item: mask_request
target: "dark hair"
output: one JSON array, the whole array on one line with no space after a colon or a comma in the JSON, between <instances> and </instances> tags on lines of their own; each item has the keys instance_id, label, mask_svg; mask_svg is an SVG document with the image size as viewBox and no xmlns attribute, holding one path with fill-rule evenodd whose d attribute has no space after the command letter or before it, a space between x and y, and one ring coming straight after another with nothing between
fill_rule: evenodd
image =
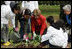
<instances>
[{"instance_id":1,"label":"dark hair","mask_svg":"<svg viewBox=\"0 0 72 49\"><path fill-rule=\"evenodd\" d=\"M48 18L47 16L47 22L49 22L51 26L59 30L61 27L65 33L65 27L64 29L65 25L65 22L62 20L61 19L57 21L54 23L54 19L53 16L49 16Z\"/></svg>"},{"instance_id":2,"label":"dark hair","mask_svg":"<svg viewBox=\"0 0 72 49\"><path fill-rule=\"evenodd\" d=\"M54 20L53 16L50 16L46 18L47 22L51 23L50 24L51 26L54 22Z\"/></svg>"},{"instance_id":3,"label":"dark hair","mask_svg":"<svg viewBox=\"0 0 72 49\"><path fill-rule=\"evenodd\" d=\"M30 15L31 17L31 11L29 9L25 9L24 15L25 14L26 15Z\"/></svg>"},{"instance_id":4,"label":"dark hair","mask_svg":"<svg viewBox=\"0 0 72 49\"><path fill-rule=\"evenodd\" d=\"M53 27L59 30L61 27L65 33L65 27L64 29L65 25L64 21L60 19L60 20L57 21L53 24L52 25Z\"/></svg>"},{"instance_id":5,"label":"dark hair","mask_svg":"<svg viewBox=\"0 0 72 49\"><path fill-rule=\"evenodd\" d=\"M20 7L18 3L12 2L11 1L10 6L13 13L15 9L16 10L19 10L20 12Z\"/></svg>"}]
</instances>

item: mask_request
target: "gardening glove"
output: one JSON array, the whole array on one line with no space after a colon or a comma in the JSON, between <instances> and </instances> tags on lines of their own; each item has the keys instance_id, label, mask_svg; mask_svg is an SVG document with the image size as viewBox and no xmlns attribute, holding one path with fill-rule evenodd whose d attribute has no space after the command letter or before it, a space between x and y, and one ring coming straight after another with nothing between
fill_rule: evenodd
<instances>
[{"instance_id":1,"label":"gardening glove","mask_svg":"<svg viewBox=\"0 0 72 49\"><path fill-rule=\"evenodd\" d=\"M18 26L17 28L16 26L15 31L18 32L19 30Z\"/></svg>"},{"instance_id":2,"label":"gardening glove","mask_svg":"<svg viewBox=\"0 0 72 49\"><path fill-rule=\"evenodd\" d=\"M35 36L33 37L36 37L36 33L32 34Z\"/></svg>"},{"instance_id":3,"label":"gardening glove","mask_svg":"<svg viewBox=\"0 0 72 49\"><path fill-rule=\"evenodd\" d=\"M35 31L33 34L33 39L35 39L36 35Z\"/></svg>"}]
</instances>

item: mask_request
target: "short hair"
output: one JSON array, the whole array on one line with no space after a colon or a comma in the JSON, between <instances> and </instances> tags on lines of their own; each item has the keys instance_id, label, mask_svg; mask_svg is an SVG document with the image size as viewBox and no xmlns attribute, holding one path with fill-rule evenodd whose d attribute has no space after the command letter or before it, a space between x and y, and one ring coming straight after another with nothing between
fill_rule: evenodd
<instances>
[{"instance_id":1,"label":"short hair","mask_svg":"<svg viewBox=\"0 0 72 49\"><path fill-rule=\"evenodd\" d=\"M47 22L48 22L52 25L54 22L54 17L52 16L50 16L46 18Z\"/></svg>"},{"instance_id":2,"label":"short hair","mask_svg":"<svg viewBox=\"0 0 72 49\"><path fill-rule=\"evenodd\" d=\"M40 16L41 12L39 9L34 9L33 14L35 16Z\"/></svg>"},{"instance_id":3,"label":"short hair","mask_svg":"<svg viewBox=\"0 0 72 49\"><path fill-rule=\"evenodd\" d=\"M12 12L14 12L14 10L19 10L20 12L20 7L18 3L16 3L12 6L14 7L11 7Z\"/></svg>"},{"instance_id":4,"label":"short hair","mask_svg":"<svg viewBox=\"0 0 72 49\"><path fill-rule=\"evenodd\" d=\"M25 9L24 15L25 14L26 15L30 15L31 17L31 10L29 9Z\"/></svg>"},{"instance_id":5,"label":"short hair","mask_svg":"<svg viewBox=\"0 0 72 49\"><path fill-rule=\"evenodd\" d=\"M70 11L71 11L71 5L67 4L69 5L65 5L63 8L63 10Z\"/></svg>"},{"instance_id":6,"label":"short hair","mask_svg":"<svg viewBox=\"0 0 72 49\"><path fill-rule=\"evenodd\" d=\"M65 33L65 22L64 21L60 19L61 20L56 21L52 26L57 29L59 30L61 27Z\"/></svg>"}]
</instances>

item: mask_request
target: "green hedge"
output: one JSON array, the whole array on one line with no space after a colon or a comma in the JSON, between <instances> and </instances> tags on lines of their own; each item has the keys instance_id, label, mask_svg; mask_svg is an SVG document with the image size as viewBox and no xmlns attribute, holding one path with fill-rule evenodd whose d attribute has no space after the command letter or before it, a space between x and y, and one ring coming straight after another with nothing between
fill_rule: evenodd
<instances>
[{"instance_id":1,"label":"green hedge","mask_svg":"<svg viewBox=\"0 0 72 49\"><path fill-rule=\"evenodd\" d=\"M55 5L66 4L71 4L71 1L39 1L40 6L42 4L46 4Z\"/></svg>"},{"instance_id":2,"label":"green hedge","mask_svg":"<svg viewBox=\"0 0 72 49\"><path fill-rule=\"evenodd\" d=\"M60 12L60 6L55 6L51 5L53 6L43 5L39 5L39 9L40 9L42 14L45 16L51 15L54 16L59 16Z\"/></svg>"}]
</instances>

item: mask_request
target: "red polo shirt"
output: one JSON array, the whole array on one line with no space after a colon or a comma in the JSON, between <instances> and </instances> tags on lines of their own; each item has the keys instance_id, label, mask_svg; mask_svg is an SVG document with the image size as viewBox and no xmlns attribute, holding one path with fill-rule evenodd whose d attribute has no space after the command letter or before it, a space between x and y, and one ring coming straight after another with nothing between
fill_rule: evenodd
<instances>
[{"instance_id":1,"label":"red polo shirt","mask_svg":"<svg viewBox=\"0 0 72 49\"><path fill-rule=\"evenodd\" d=\"M34 31L38 31L38 34L40 31L40 35L42 35L44 31L47 27L46 22L46 18L42 15L40 15L40 17L36 19L35 18L34 16L31 16L31 25L32 33Z\"/></svg>"}]
</instances>

